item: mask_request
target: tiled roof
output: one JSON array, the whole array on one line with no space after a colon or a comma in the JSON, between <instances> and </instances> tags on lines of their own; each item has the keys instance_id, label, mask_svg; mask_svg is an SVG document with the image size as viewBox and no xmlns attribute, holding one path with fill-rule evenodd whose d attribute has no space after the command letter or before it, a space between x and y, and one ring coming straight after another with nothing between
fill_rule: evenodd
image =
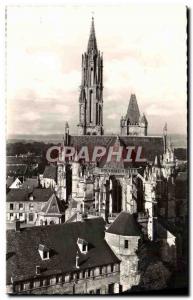
<instances>
[{"instance_id":1,"label":"tiled roof","mask_svg":"<svg viewBox=\"0 0 193 300\"><path fill-rule=\"evenodd\" d=\"M109 233L126 236L140 236L141 234L140 230L134 217L134 216L127 212L123 212L123 210L117 217L107 230L108 234Z\"/></svg>"},{"instance_id":2,"label":"tiled roof","mask_svg":"<svg viewBox=\"0 0 193 300\"><path fill-rule=\"evenodd\" d=\"M33 194L34 200L31 200L31 202L47 202L50 197L53 193L53 190L49 189L45 189L39 188L32 191L33 190L21 189L14 189L9 191L7 195L7 202L24 202L29 201L29 197L32 193Z\"/></svg>"},{"instance_id":3,"label":"tiled roof","mask_svg":"<svg viewBox=\"0 0 193 300\"><path fill-rule=\"evenodd\" d=\"M58 199L56 195L53 193L46 204L45 205L42 209L42 213L43 212L46 214L60 214L65 212L65 206L62 202L62 201Z\"/></svg>"},{"instance_id":4,"label":"tiled roof","mask_svg":"<svg viewBox=\"0 0 193 300\"><path fill-rule=\"evenodd\" d=\"M76 270L76 255L78 250L79 260L79 270L115 263L119 263L119 260L112 251L104 239L105 221L101 218L97 218L93 219L89 219L83 222L66 223L52 226L39 226L23 229L19 232L14 230L7 230L7 282L9 284L12 276L13 281L34 278L36 277L36 266L40 266L41 270L41 275L45 276L49 274L60 273L65 273ZM40 243L50 249L50 259L42 261L38 250ZM77 242L78 238L85 239L88 243L88 250L87 254L81 254L78 247Z\"/></svg>"},{"instance_id":5,"label":"tiled roof","mask_svg":"<svg viewBox=\"0 0 193 300\"><path fill-rule=\"evenodd\" d=\"M149 161L154 161L156 155L160 155L163 154L164 148L164 144L162 136L119 136L120 143L124 143L125 147L130 146L135 146L136 148L140 146L142 147L142 151L143 157L147 159ZM116 142L117 136L112 136L114 135L109 136L105 135L99 136L85 135L79 136L71 135L69 141L70 139L70 146L76 147L78 151L82 146L88 146L89 149L89 153L93 153L94 146L103 146L107 148L108 150L110 146L111 146Z\"/></svg>"},{"instance_id":6,"label":"tiled roof","mask_svg":"<svg viewBox=\"0 0 193 300\"><path fill-rule=\"evenodd\" d=\"M57 167L52 165L48 166L46 166L43 174L43 177L46 178L54 179L56 182L57 172Z\"/></svg>"}]
</instances>

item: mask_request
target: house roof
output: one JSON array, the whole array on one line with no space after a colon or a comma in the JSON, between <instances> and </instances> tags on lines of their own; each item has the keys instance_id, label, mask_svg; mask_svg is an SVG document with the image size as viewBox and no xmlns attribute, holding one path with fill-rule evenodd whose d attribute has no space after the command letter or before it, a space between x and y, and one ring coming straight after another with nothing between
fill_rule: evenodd
<instances>
[{"instance_id":1,"label":"house roof","mask_svg":"<svg viewBox=\"0 0 193 300\"><path fill-rule=\"evenodd\" d=\"M50 166L46 166L44 171L43 176L44 178L48 178L52 179L56 181L57 173L57 167L53 165L48 165Z\"/></svg>"},{"instance_id":2,"label":"house roof","mask_svg":"<svg viewBox=\"0 0 193 300\"><path fill-rule=\"evenodd\" d=\"M33 190L21 189L13 189L9 191L6 198L7 202L24 202L28 201L33 202L47 202L50 197L53 193L53 190L49 189L46 189L38 188ZM30 201L29 198L29 197L32 193L34 198L34 199Z\"/></svg>"},{"instance_id":3,"label":"house roof","mask_svg":"<svg viewBox=\"0 0 193 300\"><path fill-rule=\"evenodd\" d=\"M23 182L22 187L22 188L27 189L25 188L30 189L37 188L39 184L38 179L39 178L28 178Z\"/></svg>"},{"instance_id":4,"label":"house roof","mask_svg":"<svg viewBox=\"0 0 193 300\"><path fill-rule=\"evenodd\" d=\"M140 236L141 234L140 230L134 217L134 216L127 212L122 211L117 217L107 230L106 232L118 235L129 236Z\"/></svg>"},{"instance_id":5,"label":"house roof","mask_svg":"<svg viewBox=\"0 0 193 300\"><path fill-rule=\"evenodd\" d=\"M142 148L143 157L147 159L149 161L154 161L156 155L162 155L164 150L164 144L163 137L161 136L119 136L119 139L120 143L125 145L125 149L128 146L133 146L137 147L141 146ZM79 150L84 146L88 146L89 150L89 152L92 155L95 146L101 146L106 147L106 148L108 152L109 147L116 143L117 136L109 135L94 136L90 135L80 135L82 136L71 135L69 138L69 146L72 146Z\"/></svg>"},{"instance_id":6,"label":"house roof","mask_svg":"<svg viewBox=\"0 0 193 300\"><path fill-rule=\"evenodd\" d=\"M15 180L14 177L7 177L6 182L6 186L8 187L12 186L11 185L14 181Z\"/></svg>"},{"instance_id":7,"label":"house roof","mask_svg":"<svg viewBox=\"0 0 193 300\"><path fill-rule=\"evenodd\" d=\"M58 197L53 193L46 204L45 205L42 209L42 213L43 212L46 214L61 214L65 212L65 206L63 202L62 204L62 201L58 199Z\"/></svg>"},{"instance_id":8,"label":"house roof","mask_svg":"<svg viewBox=\"0 0 193 300\"><path fill-rule=\"evenodd\" d=\"M7 230L7 282L9 284L12 276L13 281L29 279L36 277L36 266L40 266L42 276L50 275L54 274L67 273L72 271L76 271L76 256L78 250L79 260L79 270L120 262L108 245L104 239L105 223L102 218L97 218L93 219L89 219L83 222L77 222L67 223L50 226L37 226L23 229L19 232L14 230ZM50 249L50 259L44 261L42 260L38 251L39 245L40 243ZM88 242L88 250L87 254L81 254L77 242L78 237L84 239Z\"/></svg>"},{"instance_id":9,"label":"house roof","mask_svg":"<svg viewBox=\"0 0 193 300\"><path fill-rule=\"evenodd\" d=\"M22 184L20 180L18 179L20 178L16 178L14 182L10 185L10 189L19 188L21 185Z\"/></svg>"}]
</instances>

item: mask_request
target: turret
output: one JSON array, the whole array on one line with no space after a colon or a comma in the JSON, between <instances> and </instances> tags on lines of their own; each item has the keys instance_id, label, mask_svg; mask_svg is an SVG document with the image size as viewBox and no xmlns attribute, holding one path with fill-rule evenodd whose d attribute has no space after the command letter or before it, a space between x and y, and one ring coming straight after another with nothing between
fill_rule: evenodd
<instances>
[{"instance_id":1,"label":"turret","mask_svg":"<svg viewBox=\"0 0 193 300\"><path fill-rule=\"evenodd\" d=\"M140 114L140 113L137 101L136 96L135 94L131 94L129 103L126 115L124 116L126 117L121 117L120 124L121 131L121 135L131 135L146 136L147 134L148 121L147 120L145 115L144 113L141 117Z\"/></svg>"},{"instance_id":2,"label":"turret","mask_svg":"<svg viewBox=\"0 0 193 300\"><path fill-rule=\"evenodd\" d=\"M66 146L70 145L69 144L69 126L68 122L65 122L64 137L64 141Z\"/></svg>"}]
</instances>

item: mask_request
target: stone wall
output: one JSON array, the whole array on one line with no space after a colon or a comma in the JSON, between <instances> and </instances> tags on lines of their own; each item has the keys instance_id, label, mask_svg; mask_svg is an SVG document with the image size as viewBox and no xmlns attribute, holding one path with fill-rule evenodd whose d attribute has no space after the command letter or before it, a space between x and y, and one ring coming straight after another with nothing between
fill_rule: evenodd
<instances>
[{"instance_id":1,"label":"stone wall","mask_svg":"<svg viewBox=\"0 0 193 300\"><path fill-rule=\"evenodd\" d=\"M113 251L118 257L121 261L120 268L120 284L122 287L122 291L125 291L129 289L134 285L138 285L140 278L138 271L138 258L136 252L138 248L139 236L124 236L113 234L106 232L105 234L105 238L107 242ZM129 241L128 242L128 247L126 250L125 245L125 240Z\"/></svg>"}]
</instances>

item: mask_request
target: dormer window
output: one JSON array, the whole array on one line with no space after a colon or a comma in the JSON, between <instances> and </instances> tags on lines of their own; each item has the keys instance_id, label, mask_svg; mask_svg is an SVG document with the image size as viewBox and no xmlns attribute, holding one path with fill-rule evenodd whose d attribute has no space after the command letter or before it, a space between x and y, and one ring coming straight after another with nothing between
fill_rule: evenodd
<instances>
[{"instance_id":1,"label":"dormer window","mask_svg":"<svg viewBox=\"0 0 193 300\"><path fill-rule=\"evenodd\" d=\"M32 193L29 197L29 200L32 201L33 201L33 197Z\"/></svg>"},{"instance_id":2,"label":"dormer window","mask_svg":"<svg viewBox=\"0 0 193 300\"><path fill-rule=\"evenodd\" d=\"M38 250L42 260L48 260L49 258L49 252L50 252L48 247L44 246L46 245L39 244L39 246Z\"/></svg>"},{"instance_id":3,"label":"dormer window","mask_svg":"<svg viewBox=\"0 0 193 300\"><path fill-rule=\"evenodd\" d=\"M78 246L81 253L86 254L88 251L88 244L84 239L78 238L77 243Z\"/></svg>"}]
</instances>

